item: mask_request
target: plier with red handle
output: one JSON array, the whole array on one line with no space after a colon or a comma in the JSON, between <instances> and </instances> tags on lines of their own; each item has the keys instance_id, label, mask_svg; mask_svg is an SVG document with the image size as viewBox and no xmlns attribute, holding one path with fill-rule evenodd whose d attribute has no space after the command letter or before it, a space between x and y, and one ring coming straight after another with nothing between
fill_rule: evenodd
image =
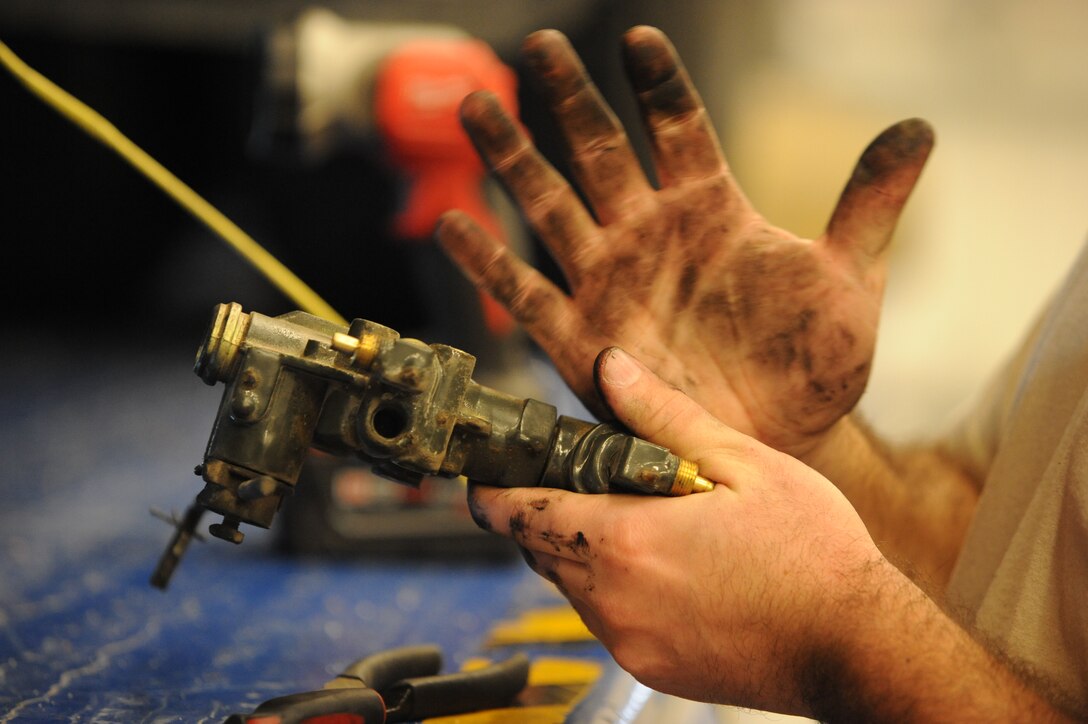
<instances>
[{"instance_id":1,"label":"plier with red handle","mask_svg":"<svg viewBox=\"0 0 1088 724\"><path fill-rule=\"evenodd\" d=\"M528 681L529 659L523 654L518 654L502 662L471 671L441 675L442 659L441 651L437 646L423 645L392 649L368 656L353 663L320 690L283 696L264 702L248 715L234 714L224 724L388 724L509 706Z\"/></svg>"}]
</instances>

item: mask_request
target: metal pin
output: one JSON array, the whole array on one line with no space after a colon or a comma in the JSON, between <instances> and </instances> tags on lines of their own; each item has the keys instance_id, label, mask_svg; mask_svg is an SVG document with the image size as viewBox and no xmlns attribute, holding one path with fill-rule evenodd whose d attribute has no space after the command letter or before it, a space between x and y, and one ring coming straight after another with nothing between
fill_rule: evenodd
<instances>
[{"instance_id":1,"label":"metal pin","mask_svg":"<svg viewBox=\"0 0 1088 724\"><path fill-rule=\"evenodd\" d=\"M379 340L377 336L372 334L364 334L359 338L343 333L336 332L332 335L331 347L337 351L351 355L353 364L365 368L371 364L379 351Z\"/></svg>"},{"instance_id":2,"label":"metal pin","mask_svg":"<svg viewBox=\"0 0 1088 724\"><path fill-rule=\"evenodd\" d=\"M160 589L165 590L177 566L193 538L198 536L195 531L205 510L203 506L195 502L190 505L182 519L176 523L174 535L159 561L150 579L151 584Z\"/></svg>"}]
</instances>

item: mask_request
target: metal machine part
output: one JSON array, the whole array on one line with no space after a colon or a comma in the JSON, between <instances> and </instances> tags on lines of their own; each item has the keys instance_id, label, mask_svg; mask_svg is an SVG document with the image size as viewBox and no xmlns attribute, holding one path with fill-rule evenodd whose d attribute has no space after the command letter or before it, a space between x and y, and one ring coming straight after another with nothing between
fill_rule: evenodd
<instances>
[{"instance_id":1,"label":"metal machine part","mask_svg":"<svg viewBox=\"0 0 1088 724\"><path fill-rule=\"evenodd\" d=\"M207 484L196 500L197 510L186 515L151 581L164 588L199 520L199 508L223 515L223 522L209 527L212 535L236 543L242 542L241 522L268 529L285 496L291 495L307 456L313 448L336 456L356 456L371 464L375 472L401 483L417 485L424 476L457 477L504 487L542 486L587 493L628 492L676 496L710 489L713 484L698 475L696 464L608 424L597 424L557 414L556 407L534 399L515 397L473 382L474 357L453 347L404 338L389 327L356 318L347 329L310 314L293 312L277 317L244 312L238 303L218 304L196 359L195 372L210 386L222 381L226 386L202 464L195 469Z\"/></svg>"}]
</instances>

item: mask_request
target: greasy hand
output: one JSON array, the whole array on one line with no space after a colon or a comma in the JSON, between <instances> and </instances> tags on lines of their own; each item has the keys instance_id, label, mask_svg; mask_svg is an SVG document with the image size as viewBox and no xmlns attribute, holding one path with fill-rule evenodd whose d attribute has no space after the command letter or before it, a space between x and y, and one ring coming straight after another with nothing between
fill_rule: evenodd
<instances>
[{"instance_id":1,"label":"greasy hand","mask_svg":"<svg viewBox=\"0 0 1088 724\"><path fill-rule=\"evenodd\" d=\"M480 526L515 538L533 569L555 583L622 667L651 688L684 697L803 714L823 663L835 660L835 648L858 616L852 604L876 571L893 569L881 559L862 522L838 490L816 472L797 461L725 426L626 354L612 348L601 355L598 374L605 399L618 418L632 430L699 464L701 474L719 483L713 491L675 498L628 495L589 495L557 490L472 486L469 505Z\"/></svg>"},{"instance_id":2,"label":"greasy hand","mask_svg":"<svg viewBox=\"0 0 1088 724\"><path fill-rule=\"evenodd\" d=\"M565 38L556 31L539 31L525 40L525 55L569 143L571 167L590 208L536 150L526 136L486 91L468 96L462 107L462 121L484 159L516 200L529 224L552 252L568 281L569 296L495 241L462 212L449 212L438 226L438 239L472 278L507 307L551 357L565 379L593 412L603 413L589 371L597 351L611 345L622 345L721 419L779 449L802 455L816 443L820 434L855 405L868 379L884 282L881 255L932 146L932 130L921 120L904 121L882 133L863 154L821 238L809 242L770 225L752 208L732 178L702 104L668 40L657 30L638 26L624 37L625 63L652 144L658 189L647 180L621 126L600 96Z\"/></svg>"}]
</instances>

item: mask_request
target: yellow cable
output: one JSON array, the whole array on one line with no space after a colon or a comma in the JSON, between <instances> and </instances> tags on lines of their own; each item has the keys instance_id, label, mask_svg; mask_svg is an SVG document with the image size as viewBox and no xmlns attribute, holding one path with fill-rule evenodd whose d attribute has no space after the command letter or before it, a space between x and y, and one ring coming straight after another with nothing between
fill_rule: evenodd
<instances>
[{"instance_id":1,"label":"yellow cable","mask_svg":"<svg viewBox=\"0 0 1088 724\"><path fill-rule=\"evenodd\" d=\"M0 41L0 62L29 90L48 105L122 157L196 218L221 237L303 310L331 321L346 325L347 321L305 283L234 223L124 135L105 118L23 62L7 45Z\"/></svg>"}]
</instances>

